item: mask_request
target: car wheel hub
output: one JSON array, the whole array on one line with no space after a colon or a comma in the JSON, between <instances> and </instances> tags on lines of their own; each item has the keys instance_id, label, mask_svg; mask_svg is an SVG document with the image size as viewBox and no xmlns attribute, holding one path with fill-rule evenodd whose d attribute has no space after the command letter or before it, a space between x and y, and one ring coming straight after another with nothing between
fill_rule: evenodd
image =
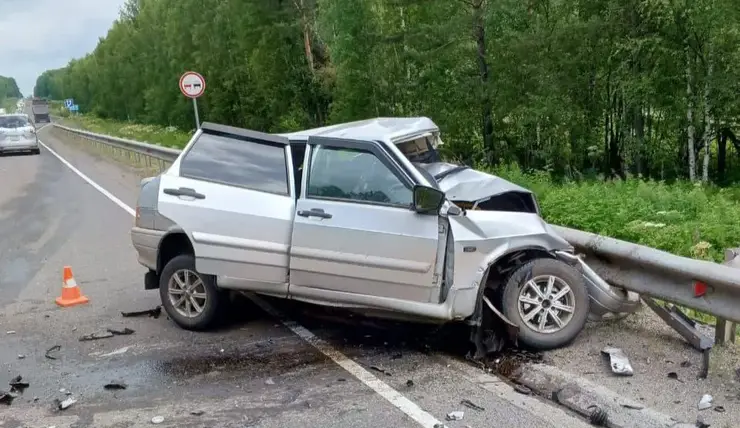
<instances>
[{"instance_id":1,"label":"car wheel hub","mask_svg":"<svg viewBox=\"0 0 740 428\"><path fill-rule=\"evenodd\" d=\"M518 311L523 322L531 329L539 333L550 334L560 331L571 321L575 312L575 297L569 285L561 278L551 275L543 275L532 278L521 287L518 298Z\"/></svg>"},{"instance_id":2,"label":"car wheel hub","mask_svg":"<svg viewBox=\"0 0 740 428\"><path fill-rule=\"evenodd\" d=\"M170 278L168 282L168 295L170 302L175 310L181 315L188 318L194 318L201 314L205 308L207 301L207 295L205 286L199 274L189 269L182 269L175 272Z\"/></svg>"}]
</instances>

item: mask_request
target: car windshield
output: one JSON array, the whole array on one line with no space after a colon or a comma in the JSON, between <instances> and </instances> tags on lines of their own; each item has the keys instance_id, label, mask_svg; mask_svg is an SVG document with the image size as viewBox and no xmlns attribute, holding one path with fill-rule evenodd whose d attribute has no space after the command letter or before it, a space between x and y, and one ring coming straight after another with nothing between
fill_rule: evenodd
<instances>
[{"instance_id":1,"label":"car windshield","mask_svg":"<svg viewBox=\"0 0 740 428\"><path fill-rule=\"evenodd\" d=\"M4 128L8 129L25 127L30 125L26 117L20 116L0 116L0 128Z\"/></svg>"},{"instance_id":2,"label":"car windshield","mask_svg":"<svg viewBox=\"0 0 740 428\"><path fill-rule=\"evenodd\" d=\"M413 163L432 163L440 161L440 157L435 147L442 143L437 132L434 134L426 134L412 140L396 144L397 146L402 153Z\"/></svg>"}]
</instances>

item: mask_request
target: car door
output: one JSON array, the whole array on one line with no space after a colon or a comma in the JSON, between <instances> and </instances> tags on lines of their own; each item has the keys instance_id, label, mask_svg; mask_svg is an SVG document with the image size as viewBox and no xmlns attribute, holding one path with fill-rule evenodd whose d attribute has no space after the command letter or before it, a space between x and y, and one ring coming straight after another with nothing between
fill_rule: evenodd
<instances>
[{"instance_id":1,"label":"car door","mask_svg":"<svg viewBox=\"0 0 740 428\"><path fill-rule=\"evenodd\" d=\"M288 256L295 205L290 147L286 138L218 125L204 124L201 132L172 166L161 178L158 207L159 212L187 233L193 245L196 259L196 269L200 272L218 276L218 284L223 287L268 292L280 295L287 294Z\"/></svg>"},{"instance_id":2,"label":"car door","mask_svg":"<svg viewBox=\"0 0 740 428\"><path fill-rule=\"evenodd\" d=\"M413 180L401 168L381 143L311 137L304 170L303 191L297 203L290 260L290 296L330 300L333 294L337 299L347 301L358 295L423 302L437 302L439 287L436 280L435 270L440 229L438 216L417 214L411 210ZM378 299L378 306L382 306L383 299Z\"/></svg>"}]
</instances>

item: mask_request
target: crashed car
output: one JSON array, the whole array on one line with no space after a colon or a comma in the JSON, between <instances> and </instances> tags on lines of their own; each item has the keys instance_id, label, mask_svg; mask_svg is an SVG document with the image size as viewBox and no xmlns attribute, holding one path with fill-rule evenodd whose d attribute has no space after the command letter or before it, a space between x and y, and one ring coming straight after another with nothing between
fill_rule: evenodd
<instances>
[{"instance_id":1,"label":"crashed car","mask_svg":"<svg viewBox=\"0 0 740 428\"><path fill-rule=\"evenodd\" d=\"M158 289L166 312L181 327L195 330L208 329L216 320L229 291L248 292L359 311L374 316L434 323L463 322L471 326L471 338L479 355L499 350L508 339L539 350L565 346L580 333L590 313L632 312L634 305L624 294L605 283L541 217L535 196L529 191L490 174L441 161L436 148L441 144L439 128L427 117L410 118L379 118L278 135L207 123L197 131L175 162L162 174L142 180L131 237L140 263L148 269L144 283L145 289Z\"/></svg>"}]
</instances>

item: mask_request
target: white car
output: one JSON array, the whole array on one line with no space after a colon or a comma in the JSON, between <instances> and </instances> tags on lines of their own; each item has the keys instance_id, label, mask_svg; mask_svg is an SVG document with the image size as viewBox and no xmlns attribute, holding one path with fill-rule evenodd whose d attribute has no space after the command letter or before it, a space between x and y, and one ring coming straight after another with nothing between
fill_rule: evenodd
<instances>
[{"instance_id":1,"label":"white car","mask_svg":"<svg viewBox=\"0 0 740 428\"><path fill-rule=\"evenodd\" d=\"M31 122L27 114L5 114L0 116L0 153L30 152L34 154L40 154L40 150L35 127Z\"/></svg>"}]
</instances>

